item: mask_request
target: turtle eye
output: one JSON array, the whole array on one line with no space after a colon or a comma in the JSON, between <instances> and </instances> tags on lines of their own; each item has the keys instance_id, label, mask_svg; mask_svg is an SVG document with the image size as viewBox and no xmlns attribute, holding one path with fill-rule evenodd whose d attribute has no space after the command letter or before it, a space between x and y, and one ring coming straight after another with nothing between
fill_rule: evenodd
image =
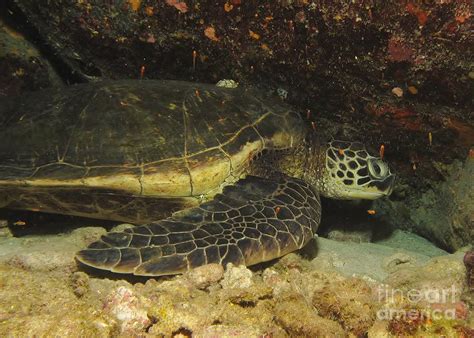
<instances>
[{"instance_id":1,"label":"turtle eye","mask_svg":"<svg viewBox=\"0 0 474 338\"><path fill-rule=\"evenodd\" d=\"M387 164L380 160L376 159L373 159L368 161L368 167L370 176L376 179L381 179L385 177L389 174L389 170Z\"/></svg>"}]
</instances>

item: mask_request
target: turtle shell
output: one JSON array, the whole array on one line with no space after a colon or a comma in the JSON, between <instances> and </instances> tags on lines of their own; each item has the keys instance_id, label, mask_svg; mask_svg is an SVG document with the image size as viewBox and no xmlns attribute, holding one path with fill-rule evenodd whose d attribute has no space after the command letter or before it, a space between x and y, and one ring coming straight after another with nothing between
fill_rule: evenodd
<instances>
[{"instance_id":1,"label":"turtle shell","mask_svg":"<svg viewBox=\"0 0 474 338\"><path fill-rule=\"evenodd\" d=\"M6 100L0 104L0 189L36 189L99 190L134 196L152 196L164 198L181 198L208 194L245 173L253 156L266 148L288 148L300 143L304 135L304 127L301 118L279 100L271 99L252 90L242 88L228 89L211 85L174 81L155 81L126 80L76 85L64 89L46 90Z\"/></svg>"}]
</instances>

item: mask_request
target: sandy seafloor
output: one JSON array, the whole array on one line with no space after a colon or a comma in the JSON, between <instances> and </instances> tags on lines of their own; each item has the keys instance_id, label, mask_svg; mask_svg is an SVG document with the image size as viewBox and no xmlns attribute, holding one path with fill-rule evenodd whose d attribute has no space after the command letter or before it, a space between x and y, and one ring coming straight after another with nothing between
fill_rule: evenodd
<instances>
[{"instance_id":1,"label":"sandy seafloor","mask_svg":"<svg viewBox=\"0 0 474 338\"><path fill-rule=\"evenodd\" d=\"M318 237L312 247L314 258L308 259L296 254L291 254L279 260L251 268L228 266L226 270L216 265L208 265L181 276L151 279L96 273L78 266L73 254L105 232L104 227L77 227L65 233L41 234L12 237L7 228L3 228L0 246L0 336L177 336L214 337L356 336L383 337L402 335L468 337L473 335L474 319L469 307L473 305L473 294L468 290L462 250L450 255L419 236L398 230L382 241L375 243L342 242Z\"/></svg>"}]
</instances>

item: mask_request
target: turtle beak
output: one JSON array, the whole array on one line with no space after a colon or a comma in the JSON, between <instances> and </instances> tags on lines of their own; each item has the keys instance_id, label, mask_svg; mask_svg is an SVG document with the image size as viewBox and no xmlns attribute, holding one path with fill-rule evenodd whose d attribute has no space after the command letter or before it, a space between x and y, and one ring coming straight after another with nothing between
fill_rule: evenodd
<instances>
[{"instance_id":1,"label":"turtle beak","mask_svg":"<svg viewBox=\"0 0 474 338\"><path fill-rule=\"evenodd\" d=\"M373 187L376 188L378 192L380 192L381 196L389 196L393 191L396 179L396 175L395 174L391 174L382 180L373 180L370 184L369 182L369 187Z\"/></svg>"}]
</instances>

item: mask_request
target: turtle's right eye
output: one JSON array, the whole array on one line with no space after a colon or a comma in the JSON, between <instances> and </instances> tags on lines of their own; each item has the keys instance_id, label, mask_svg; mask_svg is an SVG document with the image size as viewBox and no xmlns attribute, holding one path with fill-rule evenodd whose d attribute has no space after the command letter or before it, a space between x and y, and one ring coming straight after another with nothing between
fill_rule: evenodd
<instances>
[{"instance_id":1,"label":"turtle's right eye","mask_svg":"<svg viewBox=\"0 0 474 338\"><path fill-rule=\"evenodd\" d=\"M368 167L370 176L376 179L381 179L385 177L389 174L389 170L387 164L382 161L382 160L377 159L373 159L368 161Z\"/></svg>"}]
</instances>

